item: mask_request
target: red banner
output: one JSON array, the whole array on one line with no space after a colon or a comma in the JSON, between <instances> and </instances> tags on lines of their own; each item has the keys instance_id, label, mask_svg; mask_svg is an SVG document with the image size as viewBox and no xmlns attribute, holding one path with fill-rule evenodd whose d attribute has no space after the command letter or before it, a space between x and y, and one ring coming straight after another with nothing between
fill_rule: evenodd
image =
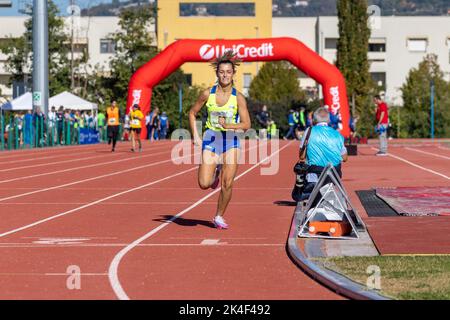
<instances>
[{"instance_id":1,"label":"red banner","mask_svg":"<svg viewBox=\"0 0 450 320\"><path fill-rule=\"evenodd\" d=\"M322 85L324 103L330 107L330 111L341 119L340 131L345 138L350 136L349 122L350 116L345 81L339 70L301 42L293 38L278 38L241 39L231 40L201 40L185 39L176 41L161 52L151 60L136 71L130 80L127 104L127 114L133 104L139 104L144 115L150 110L152 88L186 62L207 62L231 49L238 53L238 57L245 62L262 61L272 61L285 60L289 61L299 69ZM146 136L145 125L142 131L142 137Z\"/></svg>"}]
</instances>

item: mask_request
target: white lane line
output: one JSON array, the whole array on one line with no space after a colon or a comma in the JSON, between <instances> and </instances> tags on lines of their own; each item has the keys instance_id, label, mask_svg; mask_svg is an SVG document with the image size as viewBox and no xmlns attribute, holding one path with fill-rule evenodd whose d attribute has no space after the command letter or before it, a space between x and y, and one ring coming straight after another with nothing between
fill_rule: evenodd
<instances>
[{"instance_id":1,"label":"white lane line","mask_svg":"<svg viewBox=\"0 0 450 320\"><path fill-rule=\"evenodd\" d=\"M78 188L65 188L65 190L75 190L79 191L96 190L124 190L127 188L121 187L82 187ZM177 190L175 191L184 190L198 190L198 187L182 187L176 188L178 187L150 187L146 190ZM274 190L292 190L292 188L271 188L266 187L262 188L254 187L237 187L232 190L267 190L265 191ZM32 187L0 187L0 190L36 190L40 188Z\"/></svg>"},{"instance_id":2,"label":"white lane line","mask_svg":"<svg viewBox=\"0 0 450 320\"><path fill-rule=\"evenodd\" d=\"M448 160L450 160L450 157L445 156L441 155L428 152L421 150L411 148L407 147L405 149L417 152L424 154L430 155L441 158Z\"/></svg>"},{"instance_id":3,"label":"white lane line","mask_svg":"<svg viewBox=\"0 0 450 320\"><path fill-rule=\"evenodd\" d=\"M428 172L442 177L448 180L450 180L450 177L447 176L443 174L432 170L414 163L398 156L391 154L393 153L388 153L388 157L389 156L415 167ZM380 149L372 148L372 149L377 151Z\"/></svg>"},{"instance_id":4,"label":"white lane line","mask_svg":"<svg viewBox=\"0 0 450 320\"><path fill-rule=\"evenodd\" d=\"M191 204L193 201L155 201L139 202L132 201L128 202L108 202L100 204L101 205L109 206L120 205L176 205L180 205ZM35 206L40 205L55 205L59 206L64 205L83 205L89 202L32 202L14 202L0 203L0 206L17 205L31 205ZM260 206L273 205L273 202L259 202L234 202L229 205L240 205L244 206L247 205L256 206ZM203 204L217 204L217 202L210 201L210 202L207 201Z\"/></svg>"},{"instance_id":5,"label":"white lane line","mask_svg":"<svg viewBox=\"0 0 450 320\"><path fill-rule=\"evenodd\" d=\"M285 243L234 243L220 242L216 244L189 243L155 243L145 244L141 243L135 246L138 247L200 247L198 248L205 247L209 245L213 245L231 247L274 247L285 246ZM91 243L69 244L35 244L13 243L0 243L0 248L60 248L62 247L67 248L72 247L76 248L81 247L123 247L129 245L126 243L97 243L99 244Z\"/></svg>"},{"instance_id":6,"label":"white lane line","mask_svg":"<svg viewBox=\"0 0 450 320\"><path fill-rule=\"evenodd\" d=\"M187 208L183 210L174 216L168 221L163 223L138 239L128 245L124 248L115 256L110 265L109 270L109 277L110 283L117 297L122 300L129 300L128 296L125 292L120 283L118 276L118 268L121 261L124 256L130 251L138 245L167 226L175 220L191 210L221 190L222 189L218 188L202 198ZM248 169L234 179L236 181L257 167L262 163L280 152L293 142L289 142L288 144L274 152L270 155Z\"/></svg>"},{"instance_id":7,"label":"white lane line","mask_svg":"<svg viewBox=\"0 0 450 320\"><path fill-rule=\"evenodd\" d=\"M153 181L142 186L140 186L118 193L112 195L95 201L79 207L63 212L35 222L12 230L5 232L0 234L0 238L30 228L58 218L83 209L90 207L107 200L138 190L145 186L152 185L172 178L189 172L198 168L194 167L189 169L188 169L172 175L163 178L158 180Z\"/></svg>"},{"instance_id":8,"label":"white lane line","mask_svg":"<svg viewBox=\"0 0 450 320\"><path fill-rule=\"evenodd\" d=\"M218 245L220 240L221 239L205 239L199 244L204 245Z\"/></svg>"},{"instance_id":9,"label":"white lane line","mask_svg":"<svg viewBox=\"0 0 450 320\"><path fill-rule=\"evenodd\" d=\"M2 159L18 158L17 160L13 160L6 162L1 163L6 163L25 162L29 161L53 158L66 156L70 156L74 151L76 152L77 150L65 150L69 147L64 147L63 146L64 150L60 149L55 149L59 147L53 147L50 149L43 150L40 152L18 153L14 155L4 156L6 157L0 157L0 161L4 160ZM98 149L92 147L85 147L81 150L85 151L77 154L93 152ZM29 157L31 158L23 159L25 157ZM38 156L44 156L42 157L36 157ZM64 152L57 152L62 151Z\"/></svg>"},{"instance_id":10,"label":"white lane line","mask_svg":"<svg viewBox=\"0 0 450 320\"><path fill-rule=\"evenodd\" d=\"M69 154L64 154L58 155L60 154L56 155L48 156L37 158L29 158L25 159L21 158L16 160L13 160L5 162L1 162L1 164L13 164L25 162L35 161L52 159L57 158L66 157L71 155ZM77 155L88 154L93 152L91 151L87 151L83 152L77 153Z\"/></svg>"},{"instance_id":11,"label":"white lane line","mask_svg":"<svg viewBox=\"0 0 450 320\"><path fill-rule=\"evenodd\" d=\"M0 181L0 184L16 181L28 179L45 176L72 171L89 168L112 164L139 159L151 157L167 153L167 151L163 151L157 153L140 156L135 158L131 157L127 157L122 159L117 160L98 163L82 166L77 167L73 167L66 169L48 172L45 173L26 176L9 179ZM2 201L1 198L0 201Z\"/></svg>"},{"instance_id":12,"label":"white lane line","mask_svg":"<svg viewBox=\"0 0 450 320\"><path fill-rule=\"evenodd\" d=\"M105 276L109 274L105 273L58 273L0 273L0 276L66 276L66 277L70 275L91 276Z\"/></svg>"},{"instance_id":13,"label":"white lane line","mask_svg":"<svg viewBox=\"0 0 450 320\"><path fill-rule=\"evenodd\" d=\"M4 198L0 198L0 202L25 196L42 192L44 192L61 188L90 181L121 174L157 165L165 163L172 161L172 159L168 159L168 160L159 161L154 163L152 163L145 165L124 170L103 175L82 180L75 181L70 183L59 185L47 188L41 189L40 189L17 195L11 196Z\"/></svg>"},{"instance_id":14,"label":"white lane line","mask_svg":"<svg viewBox=\"0 0 450 320\"><path fill-rule=\"evenodd\" d=\"M18 167L9 168L0 170L0 172L6 172L24 169L39 167L43 166L47 166L57 164L61 164L79 161L83 161L98 158L111 156L109 155L99 155L101 156L96 156L84 158L80 158L62 161L59 161L47 163L33 165Z\"/></svg>"},{"instance_id":15,"label":"white lane line","mask_svg":"<svg viewBox=\"0 0 450 320\"><path fill-rule=\"evenodd\" d=\"M6 172L23 169L33 168L37 167L48 166L56 164L61 164L73 162L82 161L98 158L110 157L114 157L116 155L120 155L120 153L116 153L112 154L113 153L107 153L109 154L98 155L90 157L84 158L79 158L67 160L51 162L47 163L31 165L27 166L9 168L0 170L0 172ZM158 150L163 148L161 147L160 148L156 148L153 150ZM77 156L85 153L76 153ZM84 152L87 153L92 154L92 152ZM71 155L66 155L69 156Z\"/></svg>"},{"instance_id":16,"label":"white lane line","mask_svg":"<svg viewBox=\"0 0 450 320\"><path fill-rule=\"evenodd\" d=\"M20 151L14 155L2 157L2 153L0 151L0 164L12 163L34 161L60 157L69 156L76 152L77 155L82 154L90 153L99 151L106 152L110 150L106 144L99 144L92 146L78 146L77 148L73 147L66 146L58 147L51 147L44 149L40 149L37 151L26 153L20 153ZM153 146L144 147L144 151L167 147L167 145L155 145ZM10 158L19 158L16 160L9 161L7 162L3 162L3 159L8 159ZM27 159L22 159L25 157L31 157ZM117 145L118 148L122 143ZM77 152L78 150L84 152ZM12 151L5 151L9 153ZM35 157L37 156L44 156L42 157Z\"/></svg>"}]
</instances>

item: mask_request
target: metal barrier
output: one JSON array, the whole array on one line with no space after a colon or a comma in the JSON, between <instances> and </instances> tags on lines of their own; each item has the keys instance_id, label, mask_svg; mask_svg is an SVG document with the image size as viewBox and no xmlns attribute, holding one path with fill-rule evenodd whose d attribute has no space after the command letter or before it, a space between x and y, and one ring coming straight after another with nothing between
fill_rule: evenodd
<instances>
[{"instance_id":1,"label":"metal barrier","mask_svg":"<svg viewBox=\"0 0 450 320\"><path fill-rule=\"evenodd\" d=\"M47 120L40 116L28 114L21 117L11 113L6 117L0 113L0 151L7 150L27 149L36 148L51 147L67 145L76 145L84 143L80 139L80 129L88 128L84 123L72 118L61 121L51 120ZM98 131L99 135L99 142L107 142L107 130L106 126L99 128L96 125L92 131ZM122 125L120 125L119 132L121 138L122 136Z\"/></svg>"}]
</instances>

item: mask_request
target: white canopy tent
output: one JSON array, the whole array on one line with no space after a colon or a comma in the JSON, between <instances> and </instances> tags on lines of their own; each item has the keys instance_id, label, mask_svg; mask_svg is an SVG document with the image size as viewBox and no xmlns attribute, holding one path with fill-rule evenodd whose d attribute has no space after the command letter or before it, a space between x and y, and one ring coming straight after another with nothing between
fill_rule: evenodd
<instances>
[{"instance_id":1,"label":"white canopy tent","mask_svg":"<svg viewBox=\"0 0 450 320\"><path fill-rule=\"evenodd\" d=\"M90 102L79 97L69 92L65 91L54 96L49 99L49 109L54 106L57 110L62 105L64 109L85 110L97 110L98 108L97 104Z\"/></svg>"},{"instance_id":2,"label":"white canopy tent","mask_svg":"<svg viewBox=\"0 0 450 320\"><path fill-rule=\"evenodd\" d=\"M2 109L6 111L15 111L28 110L32 110L32 96L31 92L26 92L26 93L2 105L1 108Z\"/></svg>"}]
</instances>

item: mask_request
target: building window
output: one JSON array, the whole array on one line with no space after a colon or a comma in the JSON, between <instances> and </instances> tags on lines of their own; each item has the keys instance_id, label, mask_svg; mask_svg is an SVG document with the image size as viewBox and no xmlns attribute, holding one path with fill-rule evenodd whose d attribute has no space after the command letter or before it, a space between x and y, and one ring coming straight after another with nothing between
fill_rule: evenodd
<instances>
[{"instance_id":1,"label":"building window","mask_svg":"<svg viewBox=\"0 0 450 320\"><path fill-rule=\"evenodd\" d=\"M88 49L88 48L87 44L74 44L74 53L81 53L79 54L87 53Z\"/></svg>"},{"instance_id":2,"label":"building window","mask_svg":"<svg viewBox=\"0 0 450 320\"><path fill-rule=\"evenodd\" d=\"M449 65L450 63L450 37L446 39L448 40L446 41L447 43L449 55Z\"/></svg>"},{"instance_id":3,"label":"building window","mask_svg":"<svg viewBox=\"0 0 450 320\"><path fill-rule=\"evenodd\" d=\"M386 44L384 43L369 43L369 52L386 52Z\"/></svg>"},{"instance_id":4,"label":"building window","mask_svg":"<svg viewBox=\"0 0 450 320\"><path fill-rule=\"evenodd\" d=\"M386 86L386 73L384 72L372 72L371 75L372 79L378 87L384 90L385 90Z\"/></svg>"},{"instance_id":5,"label":"building window","mask_svg":"<svg viewBox=\"0 0 450 320\"><path fill-rule=\"evenodd\" d=\"M191 86L192 86L192 74L185 74L185 78L188 85Z\"/></svg>"},{"instance_id":6,"label":"building window","mask_svg":"<svg viewBox=\"0 0 450 320\"><path fill-rule=\"evenodd\" d=\"M243 87L246 88L250 88L251 83L252 79L252 74L248 73L244 73L243 76Z\"/></svg>"},{"instance_id":7,"label":"building window","mask_svg":"<svg viewBox=\"0 0 450 320\"><path fill-rule=\"evenodd\" d=\"M115 45L114 40L110 39L101 39L100 42L100 53L103 54L111 54L115 53Z\"/></svg>"},{"instance_id":8,"label":"building window","mask_svg":"<svg viewBox=\"0 0 450 320\"><path fill-rule=\"evenodd\" d=\"M338 39L336 38L325 38L325 49L337 49L337 43Z\"/></svg>"},{"instance_id":9,"label":"building window","mask_svg":"<svg viewBox=\"0 0 450 320\"><path fill-rule=\"evenodd\" d=\"M426 52L427 50L427 48L428 42L426 38L410 38L412 39L408 39L407 44L408 50L412 52Z\"/></svg>"},{"instance_id":10,"label":"building window","mask_svg":"<svg viewBox=\"0 0 450 320\"><path fill-rule=\"evenodd\" d=\"M181 17L198 16L250 16L255 17L255 3L228 3L224 2L218 3L208 3L179 3L179 14Z\"/></svg>"}]
</instances>

